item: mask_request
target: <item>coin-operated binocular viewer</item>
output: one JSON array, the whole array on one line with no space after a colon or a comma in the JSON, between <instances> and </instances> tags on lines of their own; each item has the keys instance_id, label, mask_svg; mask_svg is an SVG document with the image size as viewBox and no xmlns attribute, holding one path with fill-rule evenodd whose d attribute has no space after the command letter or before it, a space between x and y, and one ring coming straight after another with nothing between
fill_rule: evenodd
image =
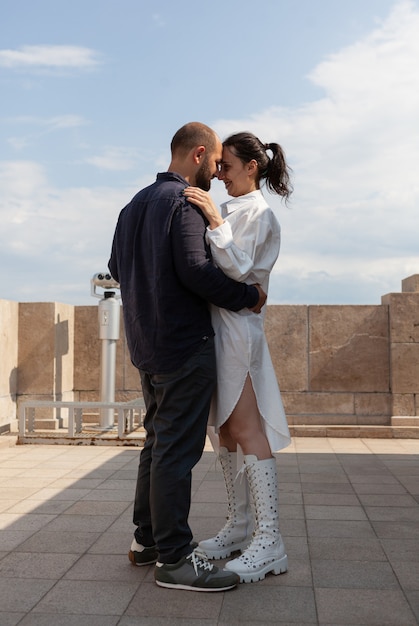
<instances>
[{"instance_id":1,"label":"coin-operated binocular viewer","mask_svg":"<svg viewBox=\"0 0 419 626\"><path fill-rule=\"evenodd\" d=\"M91 296L101 299L98 306L99 336L102 343L101 360L100 401L104 403L113 403L115 399L116 357L116 343L119 338L120 320L120 295L116 295L116 290L119 290L119 285L108 272L95 273L91 280ZM106 408L100 408L100 426L102 430L114 428L114 409ZM97 288L101 288L103 293L97 293Z\"/></svg>"}]
</instances>

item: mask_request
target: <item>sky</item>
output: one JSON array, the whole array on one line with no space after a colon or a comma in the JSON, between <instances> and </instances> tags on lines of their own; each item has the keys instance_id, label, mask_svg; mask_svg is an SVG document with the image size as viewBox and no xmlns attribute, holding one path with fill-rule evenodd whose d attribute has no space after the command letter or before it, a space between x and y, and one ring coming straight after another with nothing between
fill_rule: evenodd
<instances>
[{"instance_id":1,"label":"sky","mask_svg":"<svg viewBox=\"0 0 419 626\"><path fill-rule=\"evenodd\" d=\"M0 0L0 299L22 302L62 302L81 306L97 303L91 294L91 277L106 269L118 213L139 189L153 182L157 172L166 170L170 160L170 141L175 131L188 121L206 122L223 138L242 129L255 133L263 142L280 142L291 168L294 190L288 207L268 191L263 193L282 225L282 249L272 273L268 304L380 304L383 294L401 291L401 280L419 272L419 0L266 0L262 5L248 0L214 0L204 3L185 0ZM218 204L227 199L223 183L215 179L210 190Z\"/></svg>"}]
</instances>

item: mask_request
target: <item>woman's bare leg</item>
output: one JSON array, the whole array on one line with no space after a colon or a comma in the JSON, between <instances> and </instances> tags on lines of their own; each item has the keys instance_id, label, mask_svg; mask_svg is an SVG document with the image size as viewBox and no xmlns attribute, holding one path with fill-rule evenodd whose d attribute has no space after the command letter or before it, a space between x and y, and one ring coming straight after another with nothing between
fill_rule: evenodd
<instances>
[{"instance_id":1,"label":"woman's bare leg","mask_svg":"<svg viewBox=\"0 0 419 626\"><path fill-rule=\"evenodd\" d=\"M260 460L271 458L272 454L268 441L264 432L258 407L250 376L248 375L245 382L242 393L236 406L227 421L220 429L220 445L225 447L231 452L235 452L238 443L245 455L252 454L256 456Z\"/></svg>"}]
</instances>

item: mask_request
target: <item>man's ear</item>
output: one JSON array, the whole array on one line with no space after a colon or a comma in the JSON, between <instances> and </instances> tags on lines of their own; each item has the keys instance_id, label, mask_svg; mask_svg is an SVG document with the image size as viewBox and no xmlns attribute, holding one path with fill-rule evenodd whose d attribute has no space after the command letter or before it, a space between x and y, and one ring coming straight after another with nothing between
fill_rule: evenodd
<instances>
[{"instance_id":1,"label":"man's ear","mask_svg":"<svg viewBox=\"0 0 419 626\"><path fill-rule=\"evenodd\" d=\"M205 146L199 146L194 149L193 153L193 157L194 161L199 166L202 162L203 157L205 156L206 148Z\"/></svg>"}]
</instances>

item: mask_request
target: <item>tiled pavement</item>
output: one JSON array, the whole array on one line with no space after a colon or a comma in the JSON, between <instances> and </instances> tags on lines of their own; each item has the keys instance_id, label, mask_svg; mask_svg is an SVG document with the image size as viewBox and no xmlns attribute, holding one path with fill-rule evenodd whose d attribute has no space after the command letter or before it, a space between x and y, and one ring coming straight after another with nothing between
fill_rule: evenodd
<instances>
[{"instance_id":1,"label":"tiled pavement","mask_svg":"<svg viewBox=\"0 0 419 626\"><path fill-rule=\"evenodd\" d=\"M139 449L107 446L14 445L14 438L1 436L0 441L0 626L46 626L221 625L332 625L399 626L419 624L419 440L295 438L289 448L277 455L280 482L281 526L289 557L289 573L278 576L269 575L263 582L247 584L226 593L198 593L158 588L153 581L153 567L137 568L128 563L127 553L132 537L131 512ZM225 498L221 472L209 447L194 472L191 524L197 540L212 535L225 520Z\"/></svg>"}]
</instances>

